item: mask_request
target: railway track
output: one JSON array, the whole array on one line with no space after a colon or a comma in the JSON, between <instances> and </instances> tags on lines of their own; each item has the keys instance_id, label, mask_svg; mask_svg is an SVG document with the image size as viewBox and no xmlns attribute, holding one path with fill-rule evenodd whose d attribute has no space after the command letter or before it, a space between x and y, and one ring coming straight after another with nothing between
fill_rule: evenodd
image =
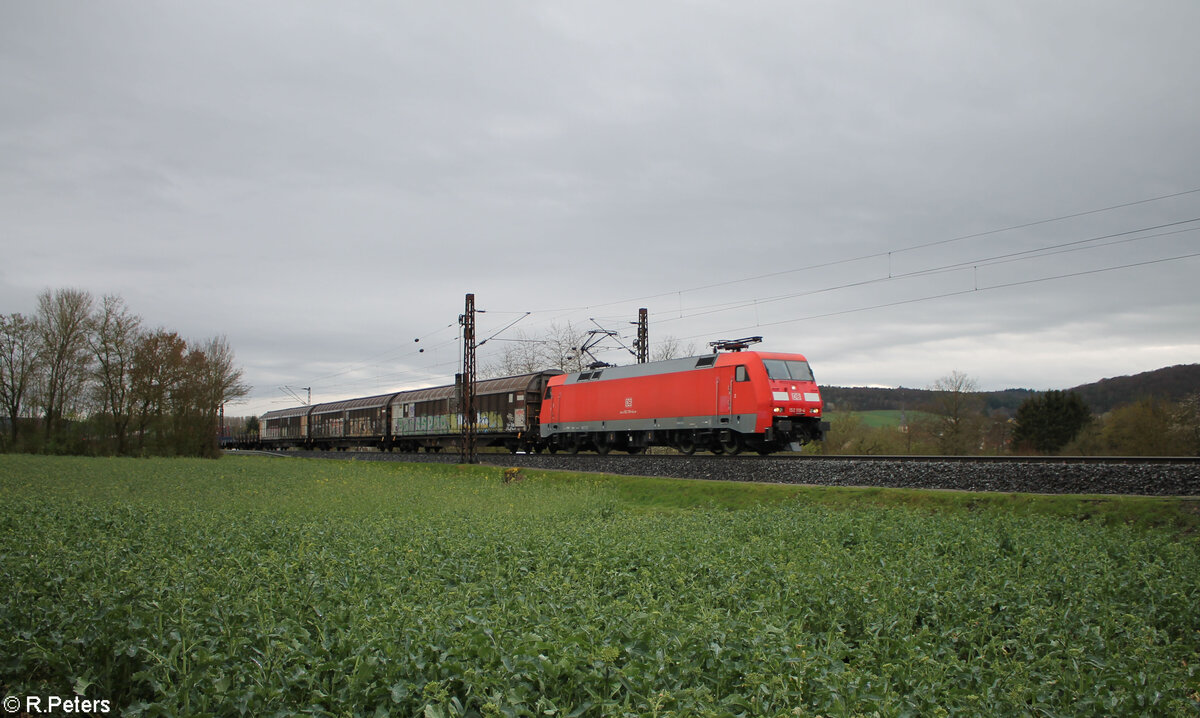
<instances>
[{"instance_id":1,"label":"railway track","mask_svg":"<svg viewBox=\"0 0 1200 718\"><path fill-rule=\"evenodd\" d=\"M692 479L786 483L811 485L938 489L1016 493L1149 495L1156 496L1200 496L1200 459L1185 457L960 457L931 456L795 456L617 455L479 454L479 462L499 466ZM410 454L371 452L312 452L290 451L276 455L368 460L459 462L458 454Z\"/></svg>"}]
</instances>

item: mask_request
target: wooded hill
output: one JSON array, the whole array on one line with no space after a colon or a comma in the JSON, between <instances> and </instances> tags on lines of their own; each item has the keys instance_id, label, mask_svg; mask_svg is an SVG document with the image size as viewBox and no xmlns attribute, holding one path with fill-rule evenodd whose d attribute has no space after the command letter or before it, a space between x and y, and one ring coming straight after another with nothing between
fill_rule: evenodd
<instances>
[{"instance_id":1,"label":"wooded hill","mask_svg":"<svg viewBox=\"0 0 1200 718\"><path fill-rule=\"evenodd\" d=\"M1094 414L1102 414L1116 407L1147 398L1153 398L1176 402L1189 395L1200 392L1200 363L1169 367L1130 376L1113 377L1067 389L1079 394ZM829 411L917 410L928 404L935 392L926 389L850 387L820 387ZM988 413L1000 411L1012 413L1027 399L1043 392L1028 389L1007 389L1002 391L982 392Z\"/></svg>"}]
</instances>

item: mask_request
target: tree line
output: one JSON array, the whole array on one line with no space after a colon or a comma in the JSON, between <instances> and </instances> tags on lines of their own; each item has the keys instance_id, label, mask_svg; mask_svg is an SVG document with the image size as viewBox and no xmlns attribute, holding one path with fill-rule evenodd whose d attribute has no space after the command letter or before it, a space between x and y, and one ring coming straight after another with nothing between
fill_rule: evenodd
<instances>
[{"instance_id":1,"label":"tree line","mask_svg":"<svg viewBox=\"0 0 1200 718\"><path fill-rule=\"evenodd\" d=\"M164 328L148 329L119 295L104 295L98 302L89 292L73 288L41 292L32 316L15 313L0 316L0 429L0 449L7 451L109 455L171 455L216 456L218 423L223 404L249 394L240 369L234 366L234 353L223 336L193 343Z\"/></svg>"},{"instance_id":2,"label":"tree line","mask_svg":"<svg viewBox=\"0 0 1200 718\"><path fill-rule=\"evenodd\" d=\"M957 371L936 381L925 393L924 399L905 414L899 426L868 426L859 414L846 411L829 413L833 429L820 451L833 454L922 454L967 455L992 454L1116 456L1200 456L1200 393L1193 393L1175 401L1148 396L1095 415L1078 391L1050 391L1029 396L1014 411L989 405L975 380Z\"/></svg>"}]
</instances>

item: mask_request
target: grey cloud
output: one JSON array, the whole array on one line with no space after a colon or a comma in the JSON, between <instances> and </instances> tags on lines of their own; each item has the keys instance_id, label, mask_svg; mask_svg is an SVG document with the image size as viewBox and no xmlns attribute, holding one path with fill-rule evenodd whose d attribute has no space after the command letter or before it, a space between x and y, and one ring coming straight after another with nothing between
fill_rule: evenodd
<instances>
[{"instance_id":1,"label":"grey cloud","mask_svg":"<svg viewBox=\"0 0 1200 718\"><path fill-rule=\"evenodd\" d=\"M5 219L0 289L5 311L27 311L38 290L68 285L122 293L148 320L196 337L227 333L256 390L251 412L275 400L277 384L325 382L325 393L367 393L453 374L453 342L421 355L411 339L455 320L467 290L498 311L546 309L518 325L534 332L554 322L628 322L640 306L651 306L653 336L672 335L700 343L727 331L766 334L772 348L808 352L823 380L841 383L925 385L956 367L979 374L984 385L1061 386L1198 359L1196 258L914 302L925 297L1188 254L1198 246L1195 231L995 265L987 258L1200 216L1200 193L906 252L905 248L1200 187L1196 176L1198 96L1190 90L1200 6L1184 0L1137 6L1117 2L855 5L820 3L397 4L393 3L17 3L0 10L0 85L7 100L0 124L0 212ZM958 262L981 266L917 279L848 285ZM763 277L772 273L881 253L870 259ZM829 286L842 289L767 302Z\"/></svg>"}]
</instances>

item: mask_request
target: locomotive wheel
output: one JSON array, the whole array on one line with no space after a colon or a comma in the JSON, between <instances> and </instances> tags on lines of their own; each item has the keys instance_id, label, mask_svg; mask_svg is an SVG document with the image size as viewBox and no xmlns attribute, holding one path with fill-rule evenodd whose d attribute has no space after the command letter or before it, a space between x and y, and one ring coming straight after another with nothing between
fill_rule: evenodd
<instances>
[{"instance_id":1,"label":"locomotive wheel","mask_svg":"<svg viewBox=\"0 0 1200 718\"><path fill-rule=\"evenodd\" d=\"M733 455L739 454L743 450L744 446L741 435L731 432L726 436L722 436L719 440L720 447L726 454Z\"/></svg>"},{"instance_id":2,"label":"locomotive wheel","mask_svg":"<svg viewBox=\"0 0 1200 718\"><path fill-rule=\"evenodd\" d=\"M695 453L696 447L694 438L690 436L681 436L676 443L676 448L679 453L686 455L691 455Z\"/></svg>"},{"instance_id":3,"label":"locomotive wheel","mask_svg":"<svg viewBox=\"0 0 1200 718\"><path fill-rule=\"evenodd\" d=\"M612 448L605 433L595 434L593 442L596 452L601 455L607 455Z\"/></svg>"}]
</instances>

